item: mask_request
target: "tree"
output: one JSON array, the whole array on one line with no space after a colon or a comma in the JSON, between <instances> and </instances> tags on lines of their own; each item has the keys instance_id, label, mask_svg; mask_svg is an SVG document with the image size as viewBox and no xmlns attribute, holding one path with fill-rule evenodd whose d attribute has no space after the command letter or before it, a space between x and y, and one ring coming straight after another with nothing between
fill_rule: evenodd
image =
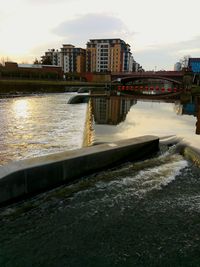
<instances>
[{"instance_id":1,"label":"tree","mask_svg":"<svg viewBox=\"0 0 200 267\"><path fill-rule=\"evenodd\" d=\"M179 61L181 64L182 69L185 68L189 67L188 66L189 58L192 56L188 55L186 55L182 57Z\"/></svg>"},{"instance_id":2,"label":"tree","mask_svg":"<svg viewBox=\"0 0 200 267\"><path fill-rule=\"evenodd\" d=\"M193 77L190 75L184 75L183 80L184 89L191 89Z\"/></svg>"},{"instance_id":3,"label":"tree","mask_svg":"<svg viewBox=\"0 0 200 267\"><path fill-rule=\"evenodd\" d=\"M18 64L28 64L28 62L27 61L23 61Z\"/></svg>"},{"instance_id":4,"label":"tree","mask_svg":"<svg viewBox=\"0 0 200 267\"><path fill-rule=\"evenodd\" d=\"M9 57L4 58L6 57L2 57L0 60L0 65L5 66L5 62L11 61Z\"/></svg>"},{"instance_id":5,"label":"tree","mask_svg":"<svg viewBox=\"0 0 200 267\"><path fill-rule=\"evenodd\" d=\"M40 62L36 57L33 63L34 64L39 65L37 64L41 64L41 60Z\"/></svg>"},{"instance_id":6,"label":"tree","mask_svg":"<svg viewBox=\"0 0 200 267\"><path fill-rule=\"evenodd\" d=\"M51 57L47 56L43 56L41 62L41 64L46 65L52 65L52 62Z\"/></svg>"}]
</instances>

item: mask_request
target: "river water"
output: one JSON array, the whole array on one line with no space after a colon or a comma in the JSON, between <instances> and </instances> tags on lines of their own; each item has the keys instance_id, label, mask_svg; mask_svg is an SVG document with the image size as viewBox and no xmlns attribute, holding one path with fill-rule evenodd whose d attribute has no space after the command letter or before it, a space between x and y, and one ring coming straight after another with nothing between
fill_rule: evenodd
<instances>
[{"instance_id":1,"label":"river water","mask_svg":"<svg viewBox=\"0 0 200 267\"><path fill-rule=\"evenodd\" d=\"M74 94L46 94L42 95L36 95L23 97L0 99L0 123L1 127L0 132L0 165L13 161L68 150L82 147L83 135L86 113L86 104L82 104L75 106L71 105L67 105L67 100Z\"/></svg>"},{"instance_id":2,"label":"river water","mask_svg":"<svg viewBox=\"0 0 200 267\"><path fill-rule=\"evenodd\" d=\"M0 266L25 267L32 266L36 267L51 266L144 266L200 266L200 169L188 161L176 152L176 144L169 148L164 145L156 156L141 162L130 162L109 170L97 173L88 177L84 177L75 183L67 186L63 186L25 201L0 210ZM162 103L126 100L105 101L101 99L91 103L91 130L94 142L100 142L120 139L143 134L156 134L163 138L177 134L180 138L189 140L189 136L196 137L194 145L198 143L198 135L195 136L196 116L185 114L184 107L178 103ZM70 106L66 104L68 95L48 95L27 98L40 104L36 109L42 108L43 112L39 115L46 118L40 125L40 133L44 134L45 121L52 130L47 137L48 149L43 147L45 138L41 142L37 141L42 147L35 149L32 155L31 145L26 145L30 152L24 153L25 157L51 152L81 147L86 109L86 104ZM34 129L37 119L32 119L30 114L30 120ZM2 102L16 101L18 99L2 100ZM50 149L52 141L56 142L56 146ZM63 139L67 131L68 141ZM46 113L45 103L50 107ZM23 148L20 155L23 159ZM69 115L70 123L66 123ZM61 120L62 128L57 120ZM69 145L71 139L73 145ZM14 151L11 155L15 156Z\"/></svg>"}]
</instances>

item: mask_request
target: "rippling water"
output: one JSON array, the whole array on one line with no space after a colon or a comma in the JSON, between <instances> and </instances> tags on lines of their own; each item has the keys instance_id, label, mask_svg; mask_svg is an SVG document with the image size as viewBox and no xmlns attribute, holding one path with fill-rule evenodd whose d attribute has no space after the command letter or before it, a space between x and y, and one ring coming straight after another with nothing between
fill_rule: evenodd
<instances>
[{"instance_id":1,"label":"rippling water","mask_svg":"<svg viewBox=\"0 0 200 267\"><path fill-rule=\"evenodd\" d=\"M86 108L86 104L74 105L68 105L67 102L71 94L46 94L42 95L39 95L23 97L0 99L0 123L1 127L0 132L0 164L2 165L10 161L14 161L18 160L62 151L72 149L80 148L82 145Z\"/></svg>"},{"instance_id":2,"label":"rippling water","mask_svg":"<svg viewBox=\"0 0 200 267\"><path fill-rule=\"evenodd\" d=\"M63 186L57 189L34 198L23 203L5 208L0 211L1 226L0 231L0 266L49 266L144 266L199 266L200 256L200 239L199 235L200 225L200 198L199 194L200 186L200 170L186 161L176 153L173 147L167 152L162 153L156 157L140 163L128 163L117 168L95 174L69 186Z\"/></svg>"},{"instance_id":3,"label":"rippling water","mask_svg":"<svg viewBox=\"0 0 200 267\"><path fill-rule=\"evenodd\" d=\"M76 267L89 266L120 267L135 266L140 267L153 266L189 266L198 267L200 262L200 170L189 162L176 152L176 145L169 148L161 145L161 150L156 157L140 162L134 163L130 162L112 169L94 174L88 177L84 177L75 183L55 189L23 202L0 209L0 267L58 267L63 266ZM68 94L47 95L0 100L1 119L1 133L0 140L1 152L1 164L13 160L81 147L86 111L86 105L67 105ZM118 105L119 100L115 100L115 108L118 109L119 118L117 118L110 108L110 114L102 112L101 122L108 122L113 125L98 125L94 127L97 141L105 141L116 140L146 134L157 134L161 136L179 134L186 138L193 137L196 118L189 116L181 117L174 113L174 105L170 104L135 102L128 105ZM124 108L125 113L130 110L126 119L120 108ZM90 123L87 128L92 131ZM120 121L119 126L113 124ZM199 142L197 135L195 141Z\"/></svg>"},{"instance_id":4,"label":"rippling water","mask_svg":"<svg viewBox=\"0 0 200 267\"><path fill-rule=\"evenodd\" d=\"M115 125L109 124L101 124L94 125L95 135L95 141L98 142L105 141L109 142L115 140L119 140L128 138L137 137L143 135L155 135L161 138L168 136L176 136L180 138L184 141L197 148L200 148L200 139L199 135L195 134L197 118L194 114L187 114L183 112L183 105L178 101L174 103L167 103L160 101L152 101L138 100L133 104L128 112L126 112L126 119ZM102 109L102 117L103 115L103 107ZM113 100L113 105L115 103ZM114 115L110 118L114 117Z\"/></svg>"}]
</instances>

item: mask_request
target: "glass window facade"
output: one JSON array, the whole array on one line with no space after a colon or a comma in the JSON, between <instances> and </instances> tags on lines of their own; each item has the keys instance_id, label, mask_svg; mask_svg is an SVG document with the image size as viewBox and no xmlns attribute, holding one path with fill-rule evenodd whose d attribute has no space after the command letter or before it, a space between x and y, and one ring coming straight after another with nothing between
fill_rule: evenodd
<instances>
[{"instance_id":1,"label":"glass window facade","mask_svg":"<svg viewBox=\"0 0 200 267\"><path fill-rule=\"evenodd\" d=\"M194 73L200 73L200 58L190 58L189 61L189 66Z\"/></svg>"}]
</instances>

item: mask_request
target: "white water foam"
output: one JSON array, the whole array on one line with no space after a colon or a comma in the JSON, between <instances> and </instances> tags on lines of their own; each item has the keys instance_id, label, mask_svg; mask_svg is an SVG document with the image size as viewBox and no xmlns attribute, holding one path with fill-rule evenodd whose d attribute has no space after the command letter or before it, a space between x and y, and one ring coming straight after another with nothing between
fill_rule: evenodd
<instances>
[{"instance_id":1,"label":"white water foam","mask_svg":"<svg viewBox=\"0 0 200 267\"><path fill-rule=\"evenodd\" d=\"M149 167L145 169L139 170L136 174L124 177L125 178L117 179L108 182L102 181L98 182L96 185L97 190L102 190L103 188L109 191L117 191L121 194L125 194L130 193L141 197L148 192L154 190L159 190L166 186L174 180L178 174L179 175L182 169L188 166L188 162L181 157L183 156L176 154L171 156L164 162L160 162L160 165ZM159 161L159 158L156 159Z\"/></svg>"}]
</instances>

